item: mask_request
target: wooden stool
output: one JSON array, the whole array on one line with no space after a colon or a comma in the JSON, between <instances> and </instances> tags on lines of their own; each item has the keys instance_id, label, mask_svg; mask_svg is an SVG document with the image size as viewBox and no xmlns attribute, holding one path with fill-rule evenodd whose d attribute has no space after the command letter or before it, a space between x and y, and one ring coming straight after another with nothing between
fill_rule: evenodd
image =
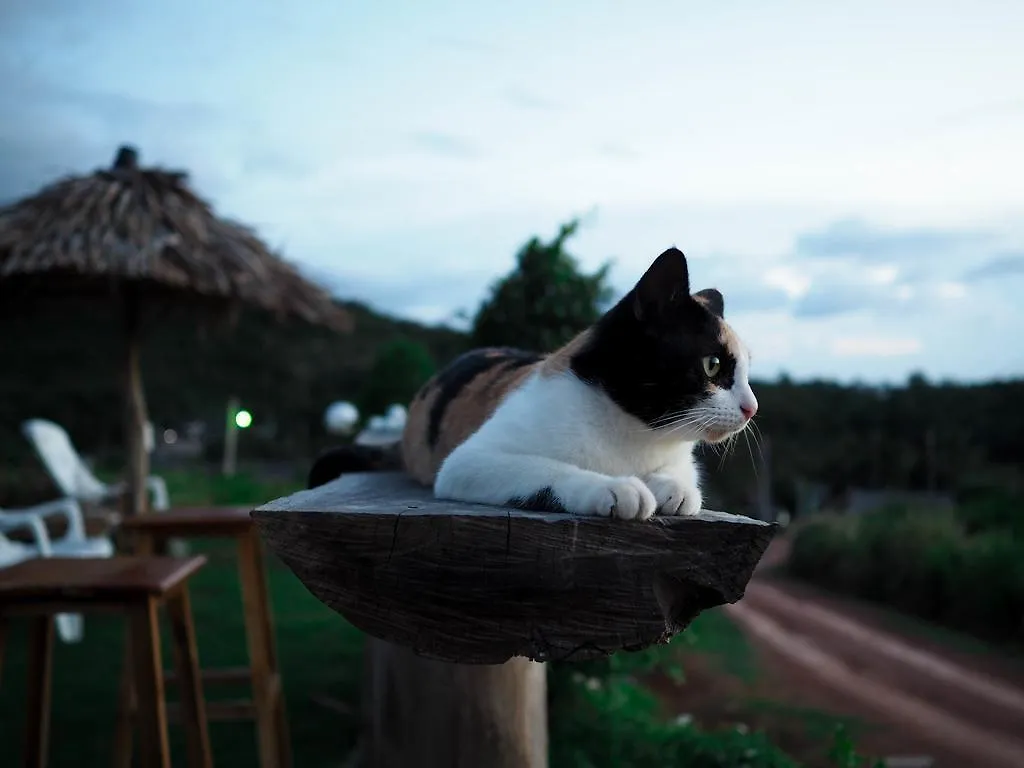
<instances>
[{"instance_id":1,"label":"wooden stool","mask_svg":"<svg viewBox=\"0 0 1024 768\"><path fill-rule=\"evenodd\" d=\"M233 538L236 542L245 628L250 662L248 668L208 669L201 671L205 682L227 682L247 679L251 681L252 700L224 702L211 701L207 705L209 720L255 719L261 768L290 768L292 763L287 720L274 636L262 547L247 508L178 508L169 511L126 518L122 521L121 533L134 538L134 551L139 554L162 553L171 538ZM122 696L129 697L123 704L122 711L130 711L130 689L123 685Z\"/></svg>"},{"instance_id":2,"label":"wooden stool","mask_svg":"<svg viewBox=\"0 0 1024 768\"><path fill-rule=\"evenodd\" d=\"M186 558L142 557L86 558L35 558L0 570L0 638L8 618L16 614L32 616L28 666L28 700L24 765L41 768L47 763L54 614L65 612L119 611L128 615L134 672L132 676L139 698L140 752L144 766L170 768L170 758L158 618L159 607L165 603L170 619L190 766L210 768L212 761L187 581L207 560L202 556Z\"/></svg>"}]
</instances>

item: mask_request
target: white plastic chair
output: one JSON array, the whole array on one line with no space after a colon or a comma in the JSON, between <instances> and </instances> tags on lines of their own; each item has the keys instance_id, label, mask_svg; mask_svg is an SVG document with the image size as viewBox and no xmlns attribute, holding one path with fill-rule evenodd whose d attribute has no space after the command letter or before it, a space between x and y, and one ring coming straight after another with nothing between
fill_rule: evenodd
<instances>
[{"instance_id":1,"label":"white plastic chair","mask_svg":"<svg viewBox=\"0 0 1024 768\"><path fill-rule=\"evenodd\" d=\"M106 484L99 480L91 471L73 445L67 432L56 423L43 419L31 419L22 423L22 432L29 441L59 488L64 495L82 502L99 503L112 501L122 494L126 483ZM147 488L151 495L152 509L157 512L169 509L169 496L164 478L150 475L147 479Z\"/></svg>"},{"instance_id":2,"label":"white plastic chair","mask_svg":"<svg viewBox=\"0 0 1024 768\"><path fill-rule=\"evenodd\" d=\"M115 553L113 544L108 537L86 537L84 529L84 523L80 506L74 499L64 498L29 507L13 510L0 509L0 569L34 557L110 557ZM81 640L84 631L82 614L58 614L56 618L57 629L62 640L67 643L75 643ZM63 515L67 521L67 532L57 540L51 540L45 525L45 517ZM31 531L34 543L28 544L8 539L4 533L17 528L26 528Z\"/></svg>"}]
</instances>

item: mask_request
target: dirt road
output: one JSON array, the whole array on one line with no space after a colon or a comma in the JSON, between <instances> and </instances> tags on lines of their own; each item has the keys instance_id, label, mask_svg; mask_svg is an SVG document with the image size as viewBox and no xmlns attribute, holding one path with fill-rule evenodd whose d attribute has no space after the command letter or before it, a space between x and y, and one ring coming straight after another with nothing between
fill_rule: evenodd
<instances>
[{"instance_id":1,"label":"dirt road","mask_svg":"<svg viewBox=\"0 0 1024 768\"><path fill-rule=\"evenodd\" d=\"M869 734L863 747L877 754L929 755L937 768L1024 768L1024 668L1010 660L980 657L887 629L870 608L770 576L767 570L784 556L785 541L781 541L765 556L764 569L752 581L743 600L725 608L750 637L779 690L801 697L806 704L847 714L878 727L874 736Z\"/></svg>"}]
</instances>

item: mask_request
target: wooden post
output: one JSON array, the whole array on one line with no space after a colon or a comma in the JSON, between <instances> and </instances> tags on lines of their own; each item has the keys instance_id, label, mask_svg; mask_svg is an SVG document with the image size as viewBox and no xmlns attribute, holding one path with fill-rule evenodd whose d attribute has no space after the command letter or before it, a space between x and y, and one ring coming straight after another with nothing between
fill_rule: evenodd
<instances>
[{"instance_id":1,"label":"wooden post","mask_svg":"<svg viewBox=\"0 0 1024 768\"><path fill-rule=\"evenodd\" d=\"M128 517L149 511L147 480L149 473L149 456L145 443L145 431L148 420L146 403L143 389L140 358L141 350L141 321L138 297L129 288L125 296L124 315L125 347L124 369L125 421L125 444L127 464L126 493L123 511Z\"/></svg>"},{"instance_id":2,"label":"wooden post","mask_svg":"<svg viewBox=\"0 0 1024 768\"><path fill-rule=\"evenodd\" d=\"M239 409L239 399L231 396L228 401L226 416L223 459L222 464L222 475L231 476L235 474L237 459L238 427L235 420Z\"/></svg>"},{"instance_id":3,"label":"wooden post","mask_svg":"<svg viewBox=\"0 0 1024 768\"><path fill-rule=\"evenodd\" d=\"M368 689L364 692L367 711L364 764L368 768L397 768L407 766L422 768L548 768L546 665L518 657L499 665L461 665L421 658L407 649L369 637L368 641Z\"/></svg>"},{"instance_id":4,"label":"wooden post","mask_svg":"<svg viewBox=\"0 0 1024 768\"><path fill-rule=\"evenodd\" d=\"M315 596L368 635L364 759L371 768L547 768L546 661L588 659L668 641L704 609L738 600L778 526L749 518L707 511L692 517L656 517L644 522L532 512L439 500L400 472L356 473L263 505L251 513L264 540Z\"/></svg>"}]
</instances>

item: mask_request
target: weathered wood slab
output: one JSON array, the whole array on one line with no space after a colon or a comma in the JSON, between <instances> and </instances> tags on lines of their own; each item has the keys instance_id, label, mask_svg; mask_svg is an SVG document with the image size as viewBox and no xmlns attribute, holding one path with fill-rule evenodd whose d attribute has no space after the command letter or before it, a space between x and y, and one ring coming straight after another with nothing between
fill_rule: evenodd
<instances>
[{"instance_id":1,"label":"weathered wood slab","mask_svg":"<svg viewBox=\"0 0 1024 768\"><path fill-rule=\"evenodd\" d=\"M369 635L410 649L421 656L456 663L498 664L518 655L537 661L586 659L666 641L706 608L739 600L777 526L748 518L709 511L694 517L656 517L644 522L526 512L508 508L440 501L402 473L349 474L320 487L275 500L252 511L262 537L314 595Z\"/></svg>"}]
</instances>

